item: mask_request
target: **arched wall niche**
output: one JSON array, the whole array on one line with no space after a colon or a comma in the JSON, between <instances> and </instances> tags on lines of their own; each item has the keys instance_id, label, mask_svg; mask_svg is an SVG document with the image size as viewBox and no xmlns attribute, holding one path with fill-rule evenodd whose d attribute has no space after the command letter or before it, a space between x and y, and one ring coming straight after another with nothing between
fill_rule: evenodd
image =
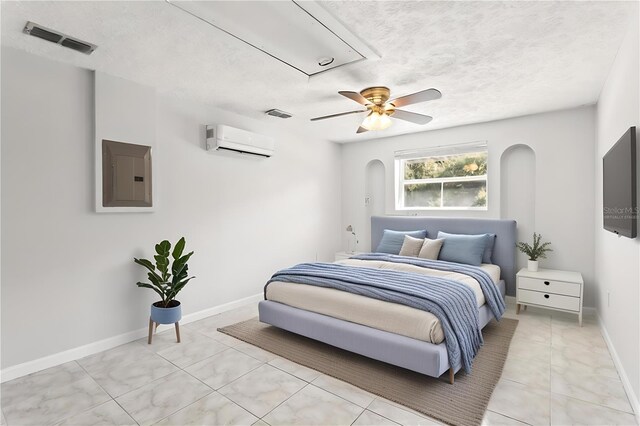
<instances>
[{"instance_id":1,"label":"arched wall niche","mask_svg":"<svg viewBox=\"0 0 640 426\"><path fill-rule=\"evenodd\" d=\"M384 163L380 160L376 159L368 162L365 168L365 196L363 201L365 216L364 221L366 229L361 229L359 233L360 241L357 248L362 251L370 251L370 220L371 216L382 215L385 213L385 176L386 172Z\"/></svg>"},{"instance_id":2,"label":"arched wall niche","mask_svg":"<svg viewBox=\"0 0 640 426\"><path fill-rule=\"evenodd\" d=\"M516 144L509 147L502 153L500 161L500 214L502 219L513 219L517 221L518 227L518 241L530 241L535 230L536 192L536 154L530 146L523 144ZM518 269L527 265L524 255L518 254L517 259L517 265Z\"/></svg>"}]
</instances>

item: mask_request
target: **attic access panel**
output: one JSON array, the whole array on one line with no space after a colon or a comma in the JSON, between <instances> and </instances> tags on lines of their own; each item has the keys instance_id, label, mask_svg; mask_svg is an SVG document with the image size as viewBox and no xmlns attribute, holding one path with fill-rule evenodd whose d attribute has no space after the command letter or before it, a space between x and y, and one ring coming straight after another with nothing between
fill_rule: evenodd
<instances>
[{"instance_id":1,"label":"attic access panel","mask_svg":"<svg viewBox=\"0 0 640 426\"><path fill-rule=\"evenodd\" d=\"M335 19L330 19L325 12L311 2L298 4L293 1L191 1L167 0L173 5L213 26L309 76L347 64L359 61L367 58L344 40L346 28L337 28ZM352 43L355 36L347 34ZM364 54L369 49L363 46ZM327 25L334 26L333 31ZM324 16L315 17L311 14Z\"/></svg>"}]
</instances>

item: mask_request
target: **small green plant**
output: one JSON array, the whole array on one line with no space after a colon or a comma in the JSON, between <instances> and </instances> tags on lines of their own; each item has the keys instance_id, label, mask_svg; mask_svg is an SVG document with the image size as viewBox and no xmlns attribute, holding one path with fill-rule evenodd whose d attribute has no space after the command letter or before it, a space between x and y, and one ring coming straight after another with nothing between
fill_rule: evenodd
<instances>
[{"instance_id":1,"label":"small green plant","mask_svg":"<svg viewBox=\"0 0 640 426\"><path fill-rule=\"evenodd\" d=\"M536 234L534 231L533 238L533 246L526 242L518 242L516 245L519 250L523 253L527 255L531 261L535 261L539 258L546 259L546 253L554 250L548 247L552 244L549 242L545 242L541 244L541 234Z\"/></svg>"},{"instance_id":2,"label":"small green plant","mask_svg":"<svg viewBox=\"0 0 640 426\"><path fill-rule=\"evenodd\" d=\"M155 264L149 260L134 258L134 262L144 267L149 271L148 276L150 283L137 282L138 287L148 288L156 292L161 298L161 307L167 308L189 281L195 277L188 277L188 261L194 252L183 255L186 242L183 236L176 244L171 253L171 243L165 240L155 245L156 256L154 254ZM170 269L170 254L173 259Z\"/></svg>"}]
</instances>

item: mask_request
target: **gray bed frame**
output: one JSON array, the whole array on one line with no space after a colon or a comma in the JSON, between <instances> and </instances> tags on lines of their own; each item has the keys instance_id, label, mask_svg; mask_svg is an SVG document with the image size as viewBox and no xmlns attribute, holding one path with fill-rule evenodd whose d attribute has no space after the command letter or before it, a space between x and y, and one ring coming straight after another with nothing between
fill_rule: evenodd
<instances>
[{"instance_id":1,"label":"gray bed frame","mask_svg":"<svg viewBox=\"0 0 640 426\"><path fill-rule=\"evenodd\" d=\"M445 343L434 344L293 307L273 301L266 300L259 303L259 317L260 321L355 353L434 377L439 377L449 370L449 382L454 383L454 375L461 367L460 361L452 367L449 362ZM470 234L492 233L497 235L492 259L501 269L501 279L499 285L503 295L515 293L515 264L516 222L512 220L425 217L421 216L373 216L371 220L371 247L374 252L380 241L384 229L403 231L426 229L428 238L436 238L438 231L451 233ZM479 319L482 329L494 317L486 304L479 309Z\"/></svg>"}]
</instances>

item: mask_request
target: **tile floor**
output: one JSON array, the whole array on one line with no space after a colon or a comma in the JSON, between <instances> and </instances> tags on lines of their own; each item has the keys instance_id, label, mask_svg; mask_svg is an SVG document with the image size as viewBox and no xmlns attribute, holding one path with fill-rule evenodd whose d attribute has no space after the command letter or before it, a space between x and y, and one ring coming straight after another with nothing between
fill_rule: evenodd
<instances>
[{"instance_id":1,"label":"tile floor","mask_svg":"<svg viewBox=\"0 0 640 426\"><path fill-rule=\"evenodd\" d=\"M429 425L438 423L411 410L217 332L216 328L256 316L256 306L249 306L182 326L182 343L178 345L172 329L156 335L151 346L143 339L94 355L5 383L1 387L2 425L222 425L399 425ZM606 425L635 425L635 418L604 341L594 320L587 318L582 328L578 327L575 317L530 309L518 316L520 322L512 343L504 372L489 404L484 423L488 425L558 425L581 424ZM514 307L509 305L507 317L516 317Z\"/></svg>"}]
</instances>

